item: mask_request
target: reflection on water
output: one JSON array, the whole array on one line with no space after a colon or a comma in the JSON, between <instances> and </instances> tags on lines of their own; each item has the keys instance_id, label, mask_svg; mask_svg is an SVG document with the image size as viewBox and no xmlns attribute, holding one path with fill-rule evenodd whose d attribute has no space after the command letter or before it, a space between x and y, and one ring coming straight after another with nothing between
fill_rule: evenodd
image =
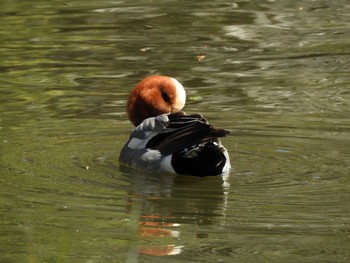
<instances>
[{"instance_id":1,"label":"reflection on water","mask_svg":"<svg viewBox=\"0 0 350 263\"><path fill-rule=\"evenodd\" d=\"M130 183L128 195L128 203L131 219L130 226L134 231L135 247L132 247L130 257L134 259L135 253L160 256L181 254L183 246L182 242L181 225L191 225L197 227L224 223L225 212L227 208L228 184L221 177L209 177L204 179L182 176L151 174L146 176L141 172L129 169L125 169L130 171L125 176L129 177ZM197 233L197 236L206 236L206 233ZM149 243L157 244L150 247ZM195 235L196 231L191 234ZM195 191L196 195L192 195Z\"/></svg>"},{"instance_id":2,"label":"reflection on water","mask_svg":"<svg viewBox=\"0 0 350 263\"><path fill-rule=\"evenodd\" d=\"M0 64L0 262L118 262L215 262L349 262L350 153L349 92L349 17L350 7L347 0L329 1L172 1L58 1L17 1L1 0L0 49L2 57ZM222 141L230 153L233 169L229 179L162 176L146 176L138 172L119 168L118 153L132 130L125 113L126 98L131 88L141 79L150 74L166 74L177 78L185 85L188 96L185 112L202 113L216 126L228 129L233 133Z\"/></svg>"}]
</instances>

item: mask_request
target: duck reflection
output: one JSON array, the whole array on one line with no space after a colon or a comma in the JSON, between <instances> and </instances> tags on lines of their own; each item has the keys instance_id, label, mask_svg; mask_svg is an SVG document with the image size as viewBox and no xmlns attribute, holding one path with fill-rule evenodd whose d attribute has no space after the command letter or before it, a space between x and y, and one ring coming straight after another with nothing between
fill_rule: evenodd
<instances>
[{"instance_id":1,"label":"duck reflection","mask_svg":"<svg viewBox=\"0 0 350 263\"><path fill-rule=\"evenodd\" d=\"M128 208L130 215L130 223L133 227L135 244L137 243L139 254L155 255L160 256L173 255L181 253L184 247L181 243L181 235L184 234L188 235L188 229L194 229L199 226L223 223L226 209L229 184L221 177L212 177L200 178L189 176L177 176L165 174L144 174L131 169L126 175L130 183L128 189ZM207 234L192 232L197 238L208 237ZM143 245L152 243L152 245Z\"/></svg>"}]
</instances>

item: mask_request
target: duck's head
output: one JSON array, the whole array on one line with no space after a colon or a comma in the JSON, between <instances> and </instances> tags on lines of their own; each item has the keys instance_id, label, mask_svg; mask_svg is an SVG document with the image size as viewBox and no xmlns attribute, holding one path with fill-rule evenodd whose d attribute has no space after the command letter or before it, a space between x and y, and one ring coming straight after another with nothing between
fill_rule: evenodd
<instances>
[{"instance_id":1,"label":"duck's head","mask_svg":"<svg viewBox=\"0 0 350 263\"><path fill-rule=\"evenodd\" d=\"M186 100L186 94L182 85L174 78L164 76L154 75L146 78L139 82L136 87L132 90L127 103L127 111L129 119L136 127L145 119L167 113L172 113L181 111L185 104Z\"/></svg>"}]
</instances>

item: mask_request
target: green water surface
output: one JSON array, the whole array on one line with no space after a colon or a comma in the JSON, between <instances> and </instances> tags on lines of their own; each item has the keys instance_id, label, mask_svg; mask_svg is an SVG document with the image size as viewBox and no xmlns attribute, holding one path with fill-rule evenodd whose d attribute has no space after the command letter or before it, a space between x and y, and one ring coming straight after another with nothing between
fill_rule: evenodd
<instances>
[{"instance_id":1,"label":"green water surface","mask_svg":"<svg viewBox=\"0 0 350 263\"><path fill-rule=\"evenodd\" d=\"M94 1L88 0L16 1L2 0L0 4L0 219L0 262L217 262L350 262L350 29L350 5L348 1L248 1ZM233 133L222 141L230 154L233 169L227 182L217 178L198 178L152 174L148 175L118 166L119 152L132 129L125 112L125 104L129 91L140 79L152 74L164 74L177 78L187 90L188 100L184 111L190 113L202 113L215 126L228 129Z\"/></svg>"}]
</instances>

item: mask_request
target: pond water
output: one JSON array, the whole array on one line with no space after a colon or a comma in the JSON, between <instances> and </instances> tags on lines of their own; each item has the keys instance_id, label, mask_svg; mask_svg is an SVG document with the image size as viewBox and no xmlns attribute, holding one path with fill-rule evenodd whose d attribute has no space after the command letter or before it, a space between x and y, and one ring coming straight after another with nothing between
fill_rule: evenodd
<instances>
[{"instance_id":1,"label":"pond water","mask_svg":"<svg viewBox=\"0 0 350 263\"><path fill-rule=\"evenodd\" d=\"M1 0L0 49L2 57L0 64L0 262L350 262L350 256L350 29L350 5L347 0L329 1L221 1L115 1L111 0L25 1ZM188 95L186 113L203 113L214 126L230 129L232 134L222 141L230 153L233 169L227 182L218 177L204 178L148 174L119 167L118 158L120 150L132 129L125 113L125 103L130 90L140 79L152 74L164 74L177 78L186 88Z\"/></svg>"}]
</instances>

